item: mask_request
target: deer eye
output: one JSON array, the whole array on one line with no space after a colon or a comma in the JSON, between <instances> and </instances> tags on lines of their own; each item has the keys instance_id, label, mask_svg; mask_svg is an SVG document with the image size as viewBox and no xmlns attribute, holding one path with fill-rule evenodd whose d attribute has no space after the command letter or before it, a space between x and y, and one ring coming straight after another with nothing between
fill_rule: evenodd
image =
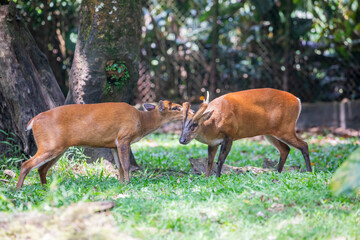
<instances>
[{"instance_id":1,"label":"deer eye","mask_svg":"<svg viewBox=\"0 0 360 240\"><path fill-rule=\"evenodd\" d=\"M194 131L195 129L198 125L198 123L193 123L191 126L191 131Z\"/></svg>"}]
</instances>

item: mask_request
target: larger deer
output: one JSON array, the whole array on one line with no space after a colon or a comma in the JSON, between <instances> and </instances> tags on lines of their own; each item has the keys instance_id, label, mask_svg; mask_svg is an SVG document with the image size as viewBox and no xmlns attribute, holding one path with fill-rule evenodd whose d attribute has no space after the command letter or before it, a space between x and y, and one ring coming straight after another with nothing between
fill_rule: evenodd
<instances>
[{"instance_id":1,"label":"larger deer","mask_svg":"<svg viewBox=\"0 0 360 240\"><path fill-rule=\"evenodd\" d=\"M230 93L217 98L208 103L208 99L201 105L198 111L194 114L190 112L190 103L183 103L184 116L182 132L179 141L182 144L187 144L194 138L199 141L208 145L208 163L205 177L209 177L217 150L220 144L221 147L218 159L217 177L221 176L221 170L227 156L231 149L233 141L244 138L261 135L265 135L266 139L280 152L280 159L277 168L278 172L281 172L285 163L290 150L289 146L293 146L301 151L305 160L307 171L312 172L307 143L297 137L295 130L296 123L301 111L301 101L293 95L287 92L268 88L256 89Z\"/></svg>"},{"instance_id":2,"label":"larger deer","mask_svg":"<svg viewBox=\"0 0 360 240\"><path fill-rule=\"evenodd\" d=\"M158 128L163 124L172 121L182 119L183 115L182 110L182 106L168 101L160 101L158 105L144 104L144 108L148 111L139 111L135 108L125 103L78 104L61 106L39 114L29 121L27 126L27 130L32 130L38 149L36 154L31 158L22 164L21 170L16 188L20 190L27 174L33 169L38 168L38 172L40 176L41 183L46 185L46 176L49 169L59 158L66 149L71 146L77 146L100 147L111 148L120 176L120 182L126 181L130 181L129 175L130 159L130 145Z\"/></svg>"}]
</instances>

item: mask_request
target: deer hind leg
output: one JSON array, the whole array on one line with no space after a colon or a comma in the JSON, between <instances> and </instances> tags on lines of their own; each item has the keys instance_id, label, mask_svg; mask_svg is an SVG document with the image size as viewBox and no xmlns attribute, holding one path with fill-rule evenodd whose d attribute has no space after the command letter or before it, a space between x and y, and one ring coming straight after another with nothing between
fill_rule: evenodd
<instances>
[{"instance_id":1,"label":"deer hind leg","mask_svg":"<svg viewBox=\"0 0 360 240\"><path fill-rule=\"evenodd\" d=\"M220 151L218 159L218 166L216 176L219 177L221 176L221 170L224 163L231 149L233 141L231 139L227 138L225 138L221 145Z\"/></svg>"},{"instance_id":2,"label":"deer hind leg","mask_svg":"<svg viewBox=\"0 0 360 240\"><path fill-rule=\"evenodd\" d=\"M119 156L120 164L123 170L124 176L124 178L126 182L130 182L130 177L129 173L130 169L130 141L127 140L129 139L122 139L118 138L116 142L117 150Z\"/></svg>"},{"instance_id":3,"label":"deer hind leg","mask_svg":"<svg viewBox=\"0 0 360 240\"><path fill-rule=\"evenodd\" d=\"M62 153L63 149L59 150L61 151L40 151L38 150L36 154L31 158L23 163L21 167L20 173L17 185L16 184L16 189L19 190L22 186L25 178L31 170L42 166L47 163L48 163L56 158Z\"/></svg>"},{"instance_id":4,"label":"deer hind leg","mask_svg":"<svg viewBox=\"0 0 360 240\"><path fill-rule=\"evenodd\" d=\"M301 151L302 154L304 158L306 165L306 167L307 171L312 172L311 163L309 155L308 144L304 141L297 137L295 131L293 133L285 136L280 137L279 139L287 144L296 148Z\"/></svg>"},{"instance_id":5,"label":"deer hind leg","mask_svg":"<svg viewBox=\"0 0 360 240\"><path fill-rule=\"evenodd\" d=\"M40 176L40 180L42 185L46 184L47 182L46 178L48 170L58 161L58 159L62 156L63 152L56 157L50 161L46 163L38 168L38 172Z\"/></svg>"},{"instance_id":6,"label":"deer hind leg","mask_svg":"<svg viewBox=\"0 0 360 240\"><path fill-rule=\"evenodd\" d=\"M288 145L280 141L274 137L270 135L265 135L265 138L279 151L280 155L279 164L278 162L277 170L280 174L281 171L282 173L283 167L287 159L290 149Z\"/></svg>"},{"instance_id":7,"label":"deer hind leg","mask_svg":"<svg viewBox=\"0 0 360 240\"><path fill-rule=\"evenodd\" d=\"M117 150L115 149L111 149L114 159L115 162L119 172L119 179L121 183L124 182L124 171L122 167L119 159Z\"/></svg>"}]
</instances>

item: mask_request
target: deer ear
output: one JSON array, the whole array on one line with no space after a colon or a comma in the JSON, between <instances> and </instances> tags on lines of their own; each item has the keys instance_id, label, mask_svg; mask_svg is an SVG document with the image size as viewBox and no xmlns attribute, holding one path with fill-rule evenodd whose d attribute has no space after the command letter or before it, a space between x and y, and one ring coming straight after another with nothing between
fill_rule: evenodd
<instances>
[{"instance_id":1,"label":"deer ear","mask_svg":"<svg viewBox=\"0 0 360 240\"><path fill-rule=\"evenodd\" d=\"M162 112L163 112L165 108L164 103L162 100L160 100L158 105L159 107L159 111Z\"/></svg>"},{"instance_id":2,"label":"deer ear","mask_svg":"<svg viewBox=\"0 0 360 240\"><path fill-rule=\"evenodd\" d=\"M214 112L214 110L212 110L212 111L204 113L202 117L203 117L205 122L206 121L209 119L210 119L210 118Z\"/></svg>"},{"instance_id":3,"label":"deer ear","mask_svg":"<svg viewBox=\"0 0 360 240\"><path fill-rule=\"evenodd\" d=\"M143 105L143 106L146 111L150 111L155 109L156 106L152 104L146 103L144 104Z\"/></svg>"},{"instance_id":4,"label":"deer ear","mask_svg":"<svg viewBox=\"0 0 360 240\"><path fill-rule=\"evenodd\" d=\"M186 102L182 104L182 107L184 119L185 121L187 117L190 110L191 110L190 107L191 106L189 102Z\"/></svg>"}]
</instances>

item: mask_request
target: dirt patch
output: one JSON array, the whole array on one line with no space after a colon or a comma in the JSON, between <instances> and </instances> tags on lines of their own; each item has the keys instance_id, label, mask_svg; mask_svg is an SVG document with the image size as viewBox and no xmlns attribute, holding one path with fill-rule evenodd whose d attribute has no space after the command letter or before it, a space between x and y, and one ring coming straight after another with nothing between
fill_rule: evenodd
<instances>
[{"instance_id":1,"label":"dirt patch","mask_svg":"<svg viewBox=\"0 0 360 240\"><path fill-rule=\"evenodd\" d=\"M225 164L224 163L221 173L224 174L229 174L233 173L238 174L243 174L247 172L251 172L255 174L257 174L265 172L273 171L273 169L267 169L256 167L249 166L241 167L235 167ZM205 173L207 165L207 158L197 158L199 159L190 158L189 160L191 164L192 172L195 174L200 174ZM215 175L217 170L217 164L214 164L211 173L211 175Z\"/></svg>"},{"instance_id":2,"label":"dirt patch","mask_svg":"<svg viewBox=\"0 0 360 240\"><path fill-rule=\"evenodd\" d=\"M275 171L275 166L277 165L277 161L273 161L266 158L263 161L263 168L256 167L250 166L240 167L236 167L225 164L223 165L222 169L221 174L229 174L233 173L238 174L243 174L247 172L251 172L255 174L257 174L267 172ZM207 158L197 158L199 159L190 158L189 160L191 164L191 169L194 174L199 174L205 173L207 165ZM297 171L301 170L299 166L291 166L289 167L284 167L283 172L290 171ZM217 170L217 164L214 164L212 169L211 171L211 175L215 175Z\"/></svg>"},{"instance_id":3,"label":"dirt patch","mask_svg":"<svg viewBox=\"0 0 360 240\"><path fill-rule=\"evenodd\" d=\"M86 239L135 239L119 231L116 225L116 222L109 209L113 207L114 203L110 201L105 201L103 202L86 202L73 204L67 207L51 209L49 213L37 212L33 211L13 214L4 213L0 213L0 239Z\"/></svg>"}]
</instances>

